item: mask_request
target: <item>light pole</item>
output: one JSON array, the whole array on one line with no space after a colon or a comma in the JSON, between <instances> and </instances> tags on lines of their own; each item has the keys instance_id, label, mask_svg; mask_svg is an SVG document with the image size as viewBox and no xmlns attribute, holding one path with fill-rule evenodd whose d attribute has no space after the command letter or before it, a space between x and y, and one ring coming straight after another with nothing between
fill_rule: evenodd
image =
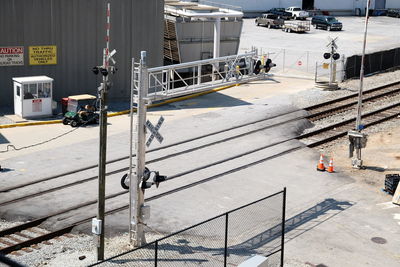
<instances>
[{"instance_id":1,"label":"light pole","mask_svg":"<svg viewBox=\"0 0 400 267\"><path fill-rule=\"evenodd\" d=\"M365 21L364 34L363 47L361 60L360 77L360 82L358 95L357 116L356 122L356 126L355 130L357 131L361 131L360 127L361 125L361 118L362 98L363 85L364 75L364 67L365 55L367 36L368 24L369 14L369 10L370 0L367 0L366 14Z\"/></svg>"}]
</instances>

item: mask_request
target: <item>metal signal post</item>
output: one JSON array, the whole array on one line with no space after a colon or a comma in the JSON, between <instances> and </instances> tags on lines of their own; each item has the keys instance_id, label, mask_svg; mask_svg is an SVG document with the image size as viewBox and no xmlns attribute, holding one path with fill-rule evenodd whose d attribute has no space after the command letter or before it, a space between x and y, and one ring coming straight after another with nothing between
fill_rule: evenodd
<instances>
[{"instance_id":1,"label":"metal signal post","mask_svg":"<svg viewBox=\"0 0 400 267\"><path fill-rule=\"evenodd\" d=\"M108 3L106 13L107 20L106 27L106 47L103 51L103 64L100 66L94 66L93 71L96 75L101 73L102 77L102 82L98 89L98 96L100 100L99 111L100 111L99 118L100 123L99 128L100 128L99 135L99 157L98 188L98 206L97 204L98 213L96 218L92 220L92 231L97 237L97 260L99 261L104 260L104 234L105 202L105 190L106 160L107 138L107 102L108 90L110 89L109 74L115 73L116 69L114 66L110 66L109 61L111 60L115 65L116 61L111 57L117 52L114 50L110 53L109 49L110 35L110 3Z\"/></svg>"},{"instance_id":2,"label":"metal signal post","mask_svg":"<svg viewBox=\"0 0 400 267\"><path fill-rule=\"evenodd\" d=\"M141 54L140 65L138 69L139 73L138 74L139 81L137 85L137 97L136 95L137 110L135 128L136 135L134 145L136 149L136 155L134 163L135 167L134 173L132 173L132 166L130 166L129 180L130 184L129 186L130 196L130 227L129 231L130 235L130 243L135 247L143 246L146 242L144 232L144 189L140 186L143 179L143 175L145 170L145 145L146 131L145 124L146 120L148 84L146 61L146 51L142 51ZM133 115L133 108L131 105L131 115ZM134 68L134 63L132 67Z\"/></svg>"},{"instance_id":3,"label":"metal signal post","mask_svg":"<svg viewBox=\"0 0 400 267\"><path fill-rule=\"evenodd\" d=\"M159 132L159 130L165 119L161 116L155 127L149 120L146 121L147 106L151 102L148 97L149 83L148 77L147 58L146 51L141 51L141 57L139 65L132 60L131 100L130 115L130 144L129 167L129 172L122 177L121 182L121 186L125 189L129 189L129 242L135 247L139 247L146 244L144 229L145 221L149 219L150 215L150 206L144 204L144 200L145 190L150 188L154 184L158 187L160 183L165 181L167 177L163 175L160 175L158 171L150 171L145 165L145 160L146 146L149 147L154 138L161 144L164 138ZM135 102L137 111L135 125L133 122L134 101ZM146 127L150 131L150 135L146 143ZM135 159L133 162L133 146L135 149ZM126 178L129 177L129 186L127 186Z\"/></svg>"},{"instance_id":4,"label":"metal signal post","mask_svg":"<svg viewBox=\"0 0 400 267\"><path fill-rule=\"evenodd\" d=\"M360 131L364 128L361 123L362 97L363 91L364 69L365 54L366 48L367 36L369 13L370 0L367 0L365 22L364 37L362 55L361 59L360 78L360 83L358 95L357 114L356 120L355 131L349 131L350 145L350 157L354 156L353 155L354 148L356 152L356 157L352 159L352 166L359 169L363 167L362 166L361 149L365 147L367 140L367 136Z\"/></svg>"}]
</instances>

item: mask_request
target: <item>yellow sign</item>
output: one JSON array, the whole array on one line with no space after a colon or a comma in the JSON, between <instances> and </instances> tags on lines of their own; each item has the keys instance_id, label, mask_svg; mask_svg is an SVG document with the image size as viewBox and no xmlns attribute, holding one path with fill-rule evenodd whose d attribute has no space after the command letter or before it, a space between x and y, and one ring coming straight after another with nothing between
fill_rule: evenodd
<instances>
[{"instance_id":1,"label":"yellow sign","mask_svg":"<svg viewBox=\"0 0 400 267\"><path fill-rule=\"evenodd\" d=\"M327 63L323 63L323 69L329 69L329 65L331 64Z\"/></svg>"},{"instance_id":2,"label":"yellow sign","mask_svg":"<svg viewBox=\"0 0 400 267\"><path fill-rule=\"evenodd\" d=\"M29 46L29 64L32 65L53 65L57 64L57 46Z\"/></svg>"}]
</instances>

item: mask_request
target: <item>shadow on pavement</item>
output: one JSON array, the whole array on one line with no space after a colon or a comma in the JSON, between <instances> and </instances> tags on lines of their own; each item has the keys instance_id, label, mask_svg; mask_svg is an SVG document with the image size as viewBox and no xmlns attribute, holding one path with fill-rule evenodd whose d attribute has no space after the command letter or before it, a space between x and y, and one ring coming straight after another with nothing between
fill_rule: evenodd
<instances>
[{"instance_id":1,"label":"shadow on pavement","mask_svg":"<svg viewBox=\"0 0 400 267\"><path fill-rule=\"evenodd\" d=\"M0 133L0 144L5 144L10 143L8 139L6 138Z\"/></svg>"},{"instance_id":2,"label":"shadow on pavement","mask_svg":"<svg viewBox=\"0 0 400 267\"><path fill-rule=\"evenodd\" d=\"M159 257L158 262L196 262L199 264L208 262L208 264L219 260L224 257L224 242L223 238L217 235L210 240L201 237L192 233L187 233L185 237L177 239L177 237L172 236L170 242L167 238L158 244L158 253L166 257ZM290 218L285 221L285 241L287 242L314 228L332 218L348 208L352 207L355 203L329 198ZM272 255L281 250L282 223L278 223L275 227L270 228L255 236L236 245L228 246L228 258L237 256L242 257L247 257L255 254ZM113 263L143 262L150 261L143 256L154 252L154 246L145 247L140 249L122 254L123 258L119 256L109 261ZM215 242L217 238L220 242ZM300 225L304 227L299 229ZM187 255L193 255L188 258ZM154 258L149 260L154 261ZM206 245L207 242L211 242Z\"/></svg>"},{"instance_id":3,"label":"shadow on pavement","mask_svg":"<svg viewBox=\"0 0 400 267\"><path fill-rule=\"evenodd\" d=\"M377 166L364 166L364 169L378 172L393 171L400 171L400 168L385 168Z\"/></svg>"}]
</instances>

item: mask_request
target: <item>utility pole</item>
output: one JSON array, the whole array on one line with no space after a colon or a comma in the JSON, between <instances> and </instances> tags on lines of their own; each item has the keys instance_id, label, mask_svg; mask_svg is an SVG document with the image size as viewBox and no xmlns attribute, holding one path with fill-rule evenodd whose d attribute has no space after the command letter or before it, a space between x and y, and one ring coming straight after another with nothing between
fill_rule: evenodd
<instances>
[{"instance_id":1,"label":"utility pole","mask_svg":"<svg viewBox=\"0 0 400 267\"><path fill-rule=\"evenodd\" d=\"M363 47L361 60L360 77L360 83L358 95L357 114L356 120L355 131L349 131L350 147L350 157L352 157L355 148L356 153L356 157L352 159L352 166L359 169L362 168L362 164L361 149L366 146L367 138L365 134L361 133L363 126L361 123L362 103L363 86L364 74L364 67L365 55L367 36L369 13L370 0L367 0L366 12L365 17L365 23L364 34Z\"/></svg>"},{"instance_id":2,"label":"utility pole","mask_svg":"<svg viewBox=\"0 0 400 267\"><path fill-rule=\"evenodd\" d=\"M135 162L135 170L132 175L132 168L130 165L130 184L129 188L130 192L130 242L135 248L144 245L146 242L144 232L144 192L145 188L141 186L145 170L146 129L145 127L147 106L148 102L147 96L148 92L148 80L146 51L141 51L141 56L139 69L139 75L138 94L136 99L137 105L137 109L135 129L136 133L135 144L136 153Z\"/></svg>"},{"instance_id":3,"label":"utility pole","mask_svg":"<svg viewBox=\"0 0 400 267\"><path fill-rule=\"evenodd\" d=\"M110 59L115 65L115 60L111 57L117 52L114 50L110 53L109 49L110 35L110 3L107 3L106 16L106 47L103 51L103 65L94 67L93 71L96 75L100 72L102 75L102 82L98 90L99 90L98 94L100 99L99 116L100 123L99 128L99 157L98 188L98 203L97 208L98 210L97 217L92 220L92 231L97 237L97 260L99 261L104 260L104 241L105 197L105 187L106 161L107 139L107 101L108 91L110 87L109 76L110 73L114 74L117 69L109 64Z\"/></svg>"}]
</instances>

